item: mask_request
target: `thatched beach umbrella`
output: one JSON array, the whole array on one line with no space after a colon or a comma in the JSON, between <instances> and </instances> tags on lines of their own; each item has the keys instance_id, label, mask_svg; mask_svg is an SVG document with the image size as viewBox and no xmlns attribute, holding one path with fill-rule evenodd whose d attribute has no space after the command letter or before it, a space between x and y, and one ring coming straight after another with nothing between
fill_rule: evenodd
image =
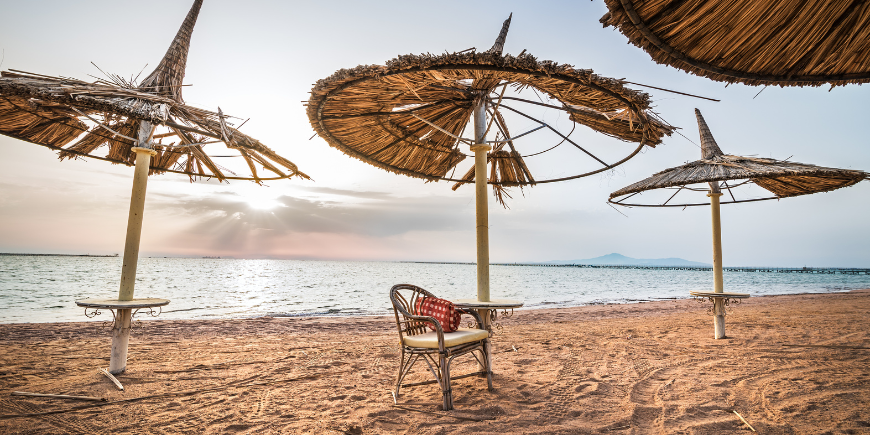
<instances>
[{"instance_id":1,"label":"thatched beach umbrella","mask_svg":"<svg viewBox=\"0 0 870 435\"><path fill-rule=\"evenodd\" d=\"M744 157L724 154L715 141L700 111L695 109L701 138L702 159L660 172L648 178L611 193L609 201L616 205L644 207L664 207L711 206L713 231L713 243L714 293L723 293L723 282L720 213L720 200L723 188L730 194L721 204L726 204L769 200L829 191L853 185L869 177L864 171L830 168L766 158ZM740 298L740 294L724 293L723 297L714 296L715 331L714 338L724 338L724 304L727 297ZM643 192L658 189L675 191L663 203L646 203L632 198ZM733 191L750 185L756 185L773 195L757 198L739 199ZM709 203L673 201L680 192L708 192ZM707 187L692 186L700 184Z\"/></svg>"},{"instance_id":2,"label":"thatched beach umbrella","mask_svg":"<svg viewBox=\"0 0 870 435\"><path fill-rule=\"evenodd\" d=\"M720 0L697 2L687 2L679 0L603 0L610 11L599 20L606 26L613 26L628 37L631 43L643 49L657 62L718 81L756 85L803 86L839 85L870 82L870 2L831 0Z\"/></svg>"},{"instance_id":3,"label":"thatched beach umbrella","mask_svg":"<svg viewBox=\"0 0 870 435\"><path fill-rule=\"evenodd\" d=\"M190 39L202 2L196 0L164 57L154 71L139 83L116 75L91 83L74 79L53 77L13 70L3 72L0 78L0 133L58 151L61 160L87 157L135 167L119 294L117 300L92 300L78 301L81 306L118 309L115 321L110 369L113 374L123 372L126 366L126 355L133 309L168 303L164 300L138 299L133 298L147 180L148 175L170 172L188 175L190 179L247 180L258 182L295 177L308 178L295 165L255 139L233 128L219 107L217 113L185 105L181 94ZM234 157L245 162L241 167L250 174L240 175L214 161L218 158ZM214 156L206 153L205 146L222 142L231 151L229 155ZM104 146L108 147L107 154L96 153ZM258 172L259 165L266 174Z\"/></svg>"},{"instance_id":4,"label":"thatched beach umbrella","mask_svg":"<svg viewBox=\"0 0 870 435\"><path fill-rule=\"evenodd\" d=\"M487 184L491 185L498 200L504 202L505 188L529 186L579 178L611 169L637 154L645 146L654 146L673 129L649 112L650 95L623 87L623 81L597 76L591 71L549 61L540 61L524 51L517 56L502 53L510 22L508 17L492 49L481 52L471 49L453 53L399 56L383 65L363 65L350 69L343 69L315 84L307 106L308 117L315 131L332 146L350 156L391 172L427 180L455 182L454 190L462 184L475 183L477 248L477 301L490 302ZM547 179L537 178L528 165L519 138L537 131L551 131L567 146L577 147L576 157L595 163L595 170ZM608 163L549 124L519 110L520 104L532 104L566 112L572 121L631 144L624 158ZM504 114L537 123L532 130L521 132L509 129ZM454 176L457 165L469 156L468 149L474 153L474 166L463 176ZM547 96L555 103L519 98L521 89ZM473 119L473 139L462 136ZM495 133L495 140L487 140L487 132ZM493 164L487 178L487 163Z\"/></svg>"}]
</instances>

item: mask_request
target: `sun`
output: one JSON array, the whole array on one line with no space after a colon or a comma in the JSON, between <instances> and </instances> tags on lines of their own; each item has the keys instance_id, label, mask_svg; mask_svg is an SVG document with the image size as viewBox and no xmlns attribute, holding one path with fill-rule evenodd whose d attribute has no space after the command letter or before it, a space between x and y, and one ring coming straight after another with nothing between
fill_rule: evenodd
<instances>
[{"instance_id":1,"label":"sun","mask_svg":"<svg viewBox=\"0 0 870 435\"><path fill-rule=\"evenodd\" d=\"M270 192L262 192L266 189L257 189L258 191L248 191L243 194L244 200L250 208L258 210L269 211L285 205L277 200L280 195L276 195Z\"/></svg>"},{"instance_id":2,"label":"sun","mask_svg":"<svg viewBox=\"0 0 870 435\"><path fill-rule=\"evenodd\" d=\"M281 203L273 199L250 199L246 201L250 207L254 209L263 210L272 210L283 205Z\"/></svg>"}]
</instances>

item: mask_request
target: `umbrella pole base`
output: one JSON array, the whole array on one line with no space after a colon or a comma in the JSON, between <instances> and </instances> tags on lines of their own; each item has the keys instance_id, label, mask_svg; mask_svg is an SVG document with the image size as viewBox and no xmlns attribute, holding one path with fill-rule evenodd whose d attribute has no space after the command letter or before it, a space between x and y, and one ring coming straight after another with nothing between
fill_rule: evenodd
<instances>
[{"instance_id":1,"label":"umbrella pole base","mask_svg":"<svg viewBox=\"0 0 870 435\"><path fill-rule=\"evenodd\" d=\"M725 338L725 302L723 298L715 298L713 310L714 314L713 318L714 322L714 339L721 339Z\"/></svg>"},{"instance_id":2,"label":"umbrella pole base","mask_svg":"<svg viewBox=\"0 0 870 435\"><path fill-rule=\"evenodd\" d=\"M119 309L116 314L112 331L112 340L111 355L109 371L112 374L122 374L126 369L127 356L129 339L131 331L132 309Z\"/></svg>"}]
</instances>

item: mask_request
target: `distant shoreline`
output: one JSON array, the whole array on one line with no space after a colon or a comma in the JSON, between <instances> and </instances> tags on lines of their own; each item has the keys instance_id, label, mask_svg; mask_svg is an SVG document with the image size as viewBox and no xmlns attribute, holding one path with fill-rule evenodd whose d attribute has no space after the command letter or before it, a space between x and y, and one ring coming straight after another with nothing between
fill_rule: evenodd
<instances>
[{"instance_id":1,"label":"distant shoreline","mask_svg":"<svg viewBox=\"0 0 870 435\"><path fill-rule=\"evenodd\" d=\"M547 267L590 268L619 269L669 270L706 271L713 271L712 266L686 266L678 265L674 266L662 265L603 264L565 264L543 263L490 263L491 266ZM803 267L799 268L777 267L723 267L723 271L738 272L759 272L782 273L810 273L864 275L870 275L870 268L848 268L826 267ZM476 265L472 262L436 262L414 261L402 261L398 263L462 265Z\"/></svg>"},{"instance_id":2,"label":"distant shoreline","mask_svg":"<svg viewBox=\"0 0 870 435\"><path fill-rule=\"evenodd\" d=\"M87 254L57 254L35 253L0 253L0 256L48 256L71 257L119 257L118 254L105 255Z\"/></svg>"},{"instance_id":3,"label":"distant shoreline","mask_svg":"<svg viewBox=\"0 0 870 435\"><path fill-rule=\"evenodd\" d=\"M552 263L511 262L507 263L490 263L491 266L540 267L611 269L675 270L690 271L713 271L712 266L681 265L618 264ZM769 267L747 266L731 267L727 266L722 269L727 272L751 272L829 274L864 275L870 275L870 268L838 267ZM0 256L26 256L49 257L83 257L118 258L118 254L105 255L89 254L18 253L0 253ZM348 261L420 264L455 265L476 265L472 262L429 261L345 260L303 260L307 261ZM200 259L247 260L243 258L237 258L214 256L207 256L195 257L141 257L145 258Z\"/></svg>"}]
</instances>

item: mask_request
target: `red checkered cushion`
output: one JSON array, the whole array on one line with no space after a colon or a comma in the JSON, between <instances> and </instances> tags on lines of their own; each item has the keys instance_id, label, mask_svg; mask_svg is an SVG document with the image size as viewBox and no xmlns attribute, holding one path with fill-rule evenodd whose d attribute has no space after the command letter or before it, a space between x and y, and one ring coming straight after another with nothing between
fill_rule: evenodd
<instances>
[{"instance_id":1,"label":"red checkered cushion","mask_svg":"<svg viewBox=\"0 0 870 435\"><path fill-rule=\"evenodd\" d=\"M415 304L415 310L417 315L434 317L440 324L444 332L454 332L459 328L460 322L461 312L456 309L453 303L447 300L433 297L420 297ZM432 322L427 322L427 326L432 330L436 329Z\"/></svg>"}]
</instances>

